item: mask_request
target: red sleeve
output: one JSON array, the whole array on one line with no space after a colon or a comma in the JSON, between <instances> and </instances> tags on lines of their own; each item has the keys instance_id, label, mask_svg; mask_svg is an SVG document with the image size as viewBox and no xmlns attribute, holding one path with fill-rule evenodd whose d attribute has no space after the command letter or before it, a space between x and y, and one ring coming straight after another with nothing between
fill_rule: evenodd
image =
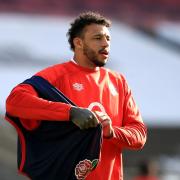
<instances>
[{"instance_id":1,"label":"red sleeve","mask_svg":"<svg viewBox=\"0 0 180 180\"><path fill-rule=\"evenodd\" d=\"M144 145L146 141L147 135L147 129L143 121L137 106L133 98L131 91L128 86L126 81L122 76L123 89L124 89L123 116L123 120L122 127L113 126L114 131L114 135L111 139L112 142L121 148L137 149L141 149ZM121 97L120 97L121 99L123 98Z\"/></svg>"},{"instance_id":2,"label":"red sleeve","mask_svg":"<svg viewBox=\"0 0 180 180\"><path fill-rule=\"evenodd\" d=\"M28 129L33 129L38 126L40 121L43 120L47 120L60 121L69 120L69 112L71 105L63 103L50 101L39 98L36 92L31 85L21 84L14 88L8 97L6 101L6 111L11 115L17 117L19 117L23 125Z\"/></svg>"}]
</instances>

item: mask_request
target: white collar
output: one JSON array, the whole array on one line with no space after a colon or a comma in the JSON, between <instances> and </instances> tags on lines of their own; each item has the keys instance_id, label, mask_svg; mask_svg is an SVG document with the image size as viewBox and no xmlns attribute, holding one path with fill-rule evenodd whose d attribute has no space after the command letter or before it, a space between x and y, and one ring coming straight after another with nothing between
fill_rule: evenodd
<instances>
[{"instance_id":1,"label":"white collar","mask_svg":"<svg viewBox=\"0 0 180 180\"><path fill-rule=\"evenodd\" d=\"M76 64L79 64L73 59L71 59L72 62Z\"/></svg>"}]
</instances>

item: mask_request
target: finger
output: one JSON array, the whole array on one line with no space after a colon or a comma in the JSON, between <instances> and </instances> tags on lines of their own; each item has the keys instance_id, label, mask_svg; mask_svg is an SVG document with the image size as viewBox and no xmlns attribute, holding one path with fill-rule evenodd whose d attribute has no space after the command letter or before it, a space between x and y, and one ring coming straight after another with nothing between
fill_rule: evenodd
<instances>
[{"instance_id":1,"label":"finger","mask_svg":"<svg viewBox=\"0 0 180 180\"><path fill-rule=\"evenodd\" d=\"M109 126L111 123L112 122L108 119L105 120L101 122L101 123L103 127Z\"/></svg>"},{"instance_id":2,"label":"finger","mask_svg":"<svg viewBox=\"0 0 180 180\"><path fill-rule=\"evenodd\" d=\"M107 114L107 113L99 111L95 111L95 114L99 117L105 117L103 116L109 117Z\"/></svg>"},{"instance_id":3,"label":"finger","mask_svg":"<svg viewBox=\"0 0 180 180\"><path fill-rule=\"evenodd\" d=\"M100 111L95 111L95 114L100 117L104 115L105 115L105 113Z\"/></svg>"},{"instance_id":4,"label":"finger","mask_svg":"<svg viewBox=\"0 0 180 180\"><path fill-rule=\"evenodd\" d=\"M109 119L110 120L109 116L105 115L101 116L98 117L98 118L100 122L104 121Z\"/></svg>"}]
</instances>

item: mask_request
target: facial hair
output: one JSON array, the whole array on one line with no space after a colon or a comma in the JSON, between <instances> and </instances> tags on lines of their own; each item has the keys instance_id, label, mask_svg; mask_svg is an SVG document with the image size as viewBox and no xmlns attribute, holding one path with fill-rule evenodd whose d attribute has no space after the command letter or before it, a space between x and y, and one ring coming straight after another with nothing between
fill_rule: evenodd
<instances>
[{"instance_id":1,"label":"facial hair","mask_svg":"<svg viewBox=\"0 0 180 180\"><path fill-rule=\"evenodd\" d=\"M94 65L98 67L102 67L106 65L106 61L102 61L98 60L98 55L95 51L90 48L85 44L84 45L83 52L85 56L86 54L86 56Z\"/></svg>"}]
</instances>

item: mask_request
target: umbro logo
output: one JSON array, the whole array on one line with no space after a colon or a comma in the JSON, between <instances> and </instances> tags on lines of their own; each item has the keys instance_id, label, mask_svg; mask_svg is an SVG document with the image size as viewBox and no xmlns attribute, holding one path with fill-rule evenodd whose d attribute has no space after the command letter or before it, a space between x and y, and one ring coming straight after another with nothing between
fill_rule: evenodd
<instances>
[{"instance_id":1,"label":"umbro logo","mask_svg":"<svg viewBox=\"0 0 180 180\"><path fill-rule=\"evenodd\" d=\"M73 85L73 89L78 91L82 91L84 88L83 84L78 83L74 83Z\"/></svg>"}]
</instances>

